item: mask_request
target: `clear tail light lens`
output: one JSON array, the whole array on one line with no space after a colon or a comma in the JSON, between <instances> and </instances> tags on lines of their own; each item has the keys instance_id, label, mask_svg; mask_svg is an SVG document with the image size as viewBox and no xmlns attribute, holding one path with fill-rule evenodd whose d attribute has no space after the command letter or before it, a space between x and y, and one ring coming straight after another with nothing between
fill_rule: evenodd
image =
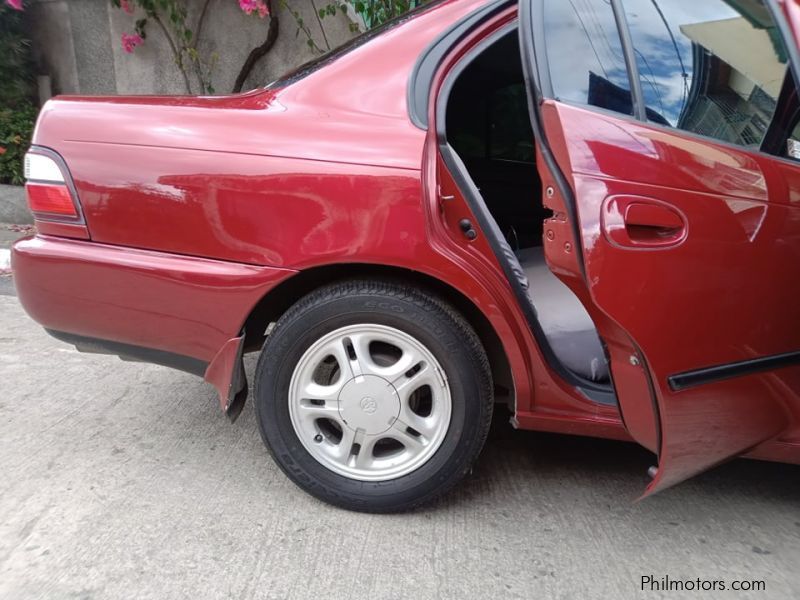
<instances>
[{"instance_id":1,"label":"clear tail light lens","mask_svg":"<svg viewBox=\"0 0 800 600\"><path fill-rule=\"evenodd\" d=\"M28 152L25 157L24 166L24 175L27 180L33 180L45 182L50 182L65 183L65 178L58 163L52 158L43 154L38 154L34 152Z\"/></svg>"}]
</instances>

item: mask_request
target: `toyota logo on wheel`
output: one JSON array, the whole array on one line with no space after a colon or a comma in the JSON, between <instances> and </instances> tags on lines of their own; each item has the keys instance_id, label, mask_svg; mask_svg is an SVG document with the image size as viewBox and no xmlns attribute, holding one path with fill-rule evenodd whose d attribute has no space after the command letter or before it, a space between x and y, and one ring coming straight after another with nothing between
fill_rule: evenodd
<instances>
[{"instance_id":1,"label":"toyota logo on wheel","mask_svg":"<svg viewBox=\"0 0 800 600\"><path fill-rule=\"evenodd\" d=\"M373 414L377 409L377 403L372 397L366 396L360 401L360 405L363 411L369 414Z\"/></svg>"}]
</instances>

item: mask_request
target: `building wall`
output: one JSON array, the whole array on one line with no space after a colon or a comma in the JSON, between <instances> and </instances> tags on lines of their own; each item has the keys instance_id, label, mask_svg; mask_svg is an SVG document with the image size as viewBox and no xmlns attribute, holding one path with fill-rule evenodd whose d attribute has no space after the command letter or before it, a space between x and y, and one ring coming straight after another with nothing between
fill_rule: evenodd
<instances>
[{"instance_id":1,"label":"building wall","mask_svg":"<svg viewBox=\"0 0 800 600\"><path fill-rule=\"evenodd\" d=\"M83 93L101 93L117 89L115 67L112 59L112 40L109 35L108 22L109 2L102 0L69 0L71 34L75 54L78 88Z\"/></svg>"},{"instance_id":2,"label":"building wall","mask_svg":"<svg viewBox=\"0 0 800 600\"><path fill-rule=\"evenodd\" d=\"M149 23L146 42L132 54L124 53L120 41L123 32L133 33L135 20L143 15L129 15L112 7L109 0L39 0L29 8L32 27L31 36L40 74L51 76L53 94L186 94L182 77L163 34L154 23ZM217 54L218 61L212 73L212 81L216 93L229 93L249 52L265 41L269 20L246 15L239 9L237 0L211 0L199 44L201 55ZM277 9L280 22L279 36L271 51L257 63L245 85L244 90L263 85L318 55L307 43L307 37L301 32L298 36L296 21L288 9ZM327 0L289 0L290 7L299 14L321 48L337 46L352 37L349 17L339 14L319 21L316 10ZM204 0L186 0L190 11L189 22L193 30ZM190 77L193 94L201 90L194 74Z\"/></svg>"},{"instance_id":3,"label":"building wall","mask_svg":"<svg viewBox=\"0 0 800 600\"><path fill-rule=\"evenodd\" d=\"M33 53L40 73L51 76L53 90L59 93L78 93L79 89L75 48L74 49L70 10L66 0L43 0L36 4L28 5Z\"/></svg>"}]
</instances>

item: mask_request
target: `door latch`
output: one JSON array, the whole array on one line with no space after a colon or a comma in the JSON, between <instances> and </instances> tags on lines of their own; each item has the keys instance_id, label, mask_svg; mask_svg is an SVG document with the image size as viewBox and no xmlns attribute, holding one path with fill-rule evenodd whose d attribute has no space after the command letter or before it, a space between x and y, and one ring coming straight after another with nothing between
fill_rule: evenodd
<instances>
[{"instance_id":1,"label":"door latch","mask_svg":"<svg viewBox=\"0 0 800 600\"><path fill-rule=\"evenodd\" d=\"M472 224L470 220L465 218L459 221L459 226L462 231L467 239L471 241L477 238L477 233Z\"/></svg>"},{"instance_id":2,"label":"door latch","mask_svg":"<svg viewBox=\"0 0 800 600\"><path fill-rule=\"evenodd\" d=\"M441 203L453 201L455 199L455 195L449 194L451 195L444 195L442 192L441 186L437 186L437 194Z\"/></svg>"}]
</instances>

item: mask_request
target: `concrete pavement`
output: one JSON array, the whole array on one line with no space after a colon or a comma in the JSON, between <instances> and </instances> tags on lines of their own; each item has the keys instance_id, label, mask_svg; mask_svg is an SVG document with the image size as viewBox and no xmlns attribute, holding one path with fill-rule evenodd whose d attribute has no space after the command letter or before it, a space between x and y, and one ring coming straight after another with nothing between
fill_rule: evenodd
<instances>
[{"instance_id":1,"label":"concrete pavement","mask_svg":"<svg viewBox=\"0 0 800 600\"><path fill-rule=\"evenodd\" d=\"M28 208L23 186L18 186L4 185L0 184L0 223L33 224L33 218L31 213Z\"/></svg>"},{"instance_id":2,"label":"concrete pavement","mask_svg":"<svg viewBox=\"0 0 800 600\"><path fill-rule=\"evenodd\" d=\"M0 296L5 295L14 295L15 291L11 277L10 262L10 249L14 241L24 236L33 234L35 230L33 225L0 222Z\"/></svg>"},{"instance_id":3,"label":"concrete pavement","mask_svg":"<svg viewBox=\"0 0 800 600\"><path fill-rule=\"evenodd\" d=\"M302 493L281 474L261 444L251 405L233 426L220 414L212 389L196 377L164 368L79 353L50 337L28 319L13 295L0 298L0 599L199 598L453 598L797 598L800 588L800 467L738 460L644 502L632 502L646 484L645 470L654 459L633 444L513 431L499 421L475 470L455 491L434 505L412 514L383 516L355 514L332 508ZM642 575L719 580L763 579L766 592L694 593L639 591Z\"/></svg>"}]
</instances>

